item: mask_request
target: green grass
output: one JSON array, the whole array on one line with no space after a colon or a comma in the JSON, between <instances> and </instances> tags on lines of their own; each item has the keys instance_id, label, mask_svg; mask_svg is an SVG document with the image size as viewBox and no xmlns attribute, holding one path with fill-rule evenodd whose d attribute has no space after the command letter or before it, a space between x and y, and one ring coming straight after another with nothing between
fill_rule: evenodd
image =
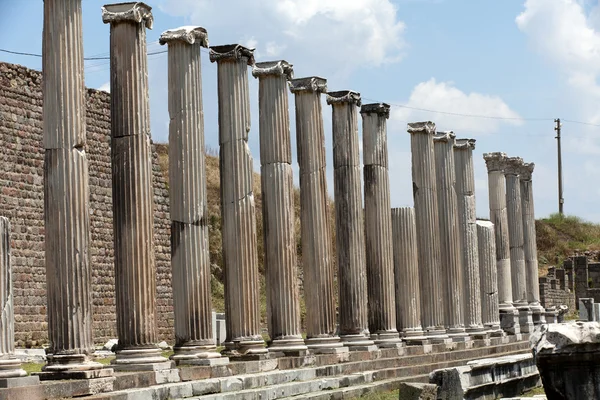
<instances>
[{"instance_id":1,"label":"green grass","mask_svg":"<svg viewBox=\"0 0 600 400\"><path fill-rule=\"evenodd\" d=\"M362 399L373 400L397 400L399 397L399 390L393 390L395 391L384 392L380 392L368 394L364 396L361 396Z\"/></svg>"},{"instance_id":2,"label":"green grass","mask_svg":"<svg viewBox=\"0 0 600 400\"><path fill-rule=\"evenodd\" d=\"M526 392L521 396L524 397L532 397L536 395L544 395L545 393L543 387L538 387Z\"/></svg>"},{"instance_id":3,"label":"green grass","mask_svg":"<svg viewBox=\"0 0 600 400\"><path fill-rule=\"evenodd\" d=\"M36 372L41 372L42 368L45 364L43 363L23 363L22 365L21 363L21 368L26 371L28 375L32 375L30 374Z\"/></svg>"}]
</instances>

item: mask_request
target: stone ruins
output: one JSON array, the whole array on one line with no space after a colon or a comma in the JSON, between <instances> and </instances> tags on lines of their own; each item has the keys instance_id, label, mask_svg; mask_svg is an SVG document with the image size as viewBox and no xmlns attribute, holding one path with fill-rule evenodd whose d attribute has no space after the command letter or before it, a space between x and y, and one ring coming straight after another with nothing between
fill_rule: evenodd
<instances>
[{"instance_id":1,"label":"stone ruins","mask_svg":"<svg viewBox=\"0 0 600 400\"><path fill-rule=\"evenodd\" d=\"M293 78L293 65L283 60L254 62L254 50L238 44L208 46L208 33L203 27L182 27L163 32L159 42L168 48L169 115L169 200L175 344L171 360L162 355L157 332L156 274L153 217L154 209L146 37L153 24L152 8L141 2L109 4L102 7L102 21L110 26L110 112L114 261L118 346L110 367L94 361L91 289L89 177L86 138L82 27L82 0L44 0L43 111L45 252L49 349L46 364L40 374L26 378L15 356L10 253L10 222L0 217L0 296L3 311L0 333L0 386L35 386L39 380L81 380L89 383L68 393L72 396L130 389L136 385L118 380L122 371L148 371L155 384L213 379L219 390L180 385L160 394L147 390L147 398L175 398L256 388L217 380L230 375L278 369L293 371L263 379L287 379L303 367L348 363L366 384L376 378L358 367L383 357L400 369L406 354L425 358L430 352L441 352L448 366L462 360L448 350L462 349L474 358L505 351L514 353L527 350L527 336L554 314L542 307L539 284L532 182L534 164L499 152L484 153L489 178L490 220L476 220L474 139L457 139L454 132L437 132L434 122L408 123L411 146L414 207L391 208L388 168L387 125L391 107L383 103L361 104L361 95L353 90L328 91L326 79L317 76ZM214 337L208 241L206 168L200 48L209 48L210 60L217 66L222 249L224 262L226 339L220 352ZM255 206L252 179L254 161L247 142L251 132L248 67L258 82L260 157L264 236L268 337L266 342L260 327L260 293ZM301 322L293 204L294 194L288 88L293 93L300 188L302 258L306 312L305 330ZM332 111L336 252L331 251L322 95ZM315 391L351 385L330 378L330 386L319 383ZM359 113L362 120L362 161L360 157ZM385 363L371 368L386 371Z\"/></svg>"}]
</instances>

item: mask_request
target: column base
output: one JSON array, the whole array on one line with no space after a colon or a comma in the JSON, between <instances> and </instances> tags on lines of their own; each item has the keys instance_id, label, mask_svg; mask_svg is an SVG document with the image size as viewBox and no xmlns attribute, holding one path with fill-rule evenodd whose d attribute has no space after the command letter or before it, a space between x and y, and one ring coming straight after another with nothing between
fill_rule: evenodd
<instances>
[{"instance_id":1,"label":"column base","mask_svg":"<svg viewBox=\"0 0 600 400\"><path fill-rule=\"evenodd\" d=\"M263 337L257 336L259 337L252 337L244 338L222 343L226 347L222 352L223 356L235 357L267 354L269 352L265 346L266 344L262 338Z\"/></svg>"},{"instance_id":2,"label":"column base","mask_svg":"<svg viewBox=\"0 0 600 400\"><path fill-rule=\"evenodd\" d=\"M503 331L509 334L514 335L521 333L520 328L518 311L513 307L512 309L510 308L500 309L500 326Z\"/></svg>"},{"instance_id":3,"label":"column base","mask_svg":"<svg viewBox=\"0 0 600 400\"><path fill-rule=\"evenodd\" d=\"M546 323L545 318L545 310L538 302L534 302L529 304L529 306L532 312L532 319L535 326L540 325Z\"/></svg>"},{"instance_id":4,"label":"column base","mask_svg":"<svg viewBox=\"0 0 600 400\"><path fill-rule=\"evenodd\" d=\"M344 345L341 341L340 337L336 336L327 336L323 337L317 337L309 338L305 339L305 343L309 351L314 354L332 354L347 353L349 350Z\"/></svg>"},{"instance_id":5,"label":"column base","mask_svg":"<svg viewBox=\"0 0 600 400\"><path fill-rule=\"evenodd\" d=\"M188 346L184 345L174 347L174 354L169 358L173 361L175 361L176 365L193 365L208 366L225 365L229 363L229 359L226 357L222 357L221 354L216 351L216 347L214 345L204 346Z\"/></svg>"},{"instance_id":6,"label":"column base","mask_svg":"<svg viewBox=\"0 0 600 400\"><path fill-rule=\"evenodd\" d=\"M116 371L154 371L167 369L171 369L174 363L161 355L161 348L152 348L130 348L119 350L117 350L115 359L111 363L112 368Z\"/></svg>"},{"instance_id":7,"label":"column base","mask_svg":"<svg viewBox=\"0 0 600 400\"><path fill-rule=\"evenodd\" d=\"M19 359L13 357L9 358L0 360L0 379L4 379L13 378L24 377L28 375L21 367L21 363Z\"/></svg>"},{"instance_id":8,"label":"column base","mask_svg":"<svg viewBox=\"0 0 600 400\"><path fill-rule=\"evenodd\" d=\"M426 329L425 334L426 338L430 341L431 344L448 344L452 342L452 339L447 335L446 331L442 328L433 328L429 329Z\"/></svg>"},{"instance_id":9,"label":"column base","mask_svg":"<svg viewBox=\"0 0 600 400\"><path fill-rule=\"evenodd\" d=\"M104 368L104 365L94 361L90 361L88 356L84 354L59 354L57 355L47 355L47 364L43 367L41 372L36 373L40 380L55 380L78 379L89 379L109 377L113 375L113 368Z\"/></svg>"},{"instance_id":10,"label":"column base","mask_svg":"<svg viewBox=\"0 0 600 400\"><path fill-rule=\"evenodd\" d=\"M308 352L308 348L304 341L300 335L296 335L292 336L288 336L279 338L272 340L268 347L268 353L282 353L286 356L300 357L306 355Z\"/></svg>"},{"instance_id":11,"label":"column base","mask_svg":"<svg viewBox=\"0 0 600 400\"><path fill-rule=\"evenodd\" d=\"M528 306L526 307L519 307L517 308L519 315L519 321L520 329L521 333L533 333L534 327L532 316L532 312Z\"/></svg>"},{"instance_id":12,"label":"column base","mask_svg":"<svg viewBox=\"0 0 600 400\"><path fill-rule=\"evenodd\" d=\"M375 351L379 348L375 344L373 340L371 340L364 334L351 334L345 335L341 334L340 337L343 344L348 347L349 351Z\"/></svg>"},{"instance_id":13,"label":"column base","mask_svg":"<svg viewBox=\"0 0 600 400\"><path fill-rule=\"evenodd\" d=\"M426 336L424 331L419 327L418 328L408 329L402 330L399 334L402 341L408 345L426 345L431 343Z\"/></svg>"},{"instance_id":14,"label":"column base","mask_svg":"<svg viewBox=\"0 0 600 400\"><path fill-rule=\"evenodd\" d=\"M400 348L404 345L397 331L388 332L384 332L380 332L373 334L371 334L370 338L378 348Z\"/></svg>"},{"instance_id":15,"label":"column base","mask_svg":"<svg viewBox=\"0 0 600 400\"><path fill-rule=\"evenodd\" d=\"M481 325L482 326L471 326L466 329L466 333L468 334L471 339L481 340L485 340L489 338L490 336L490 332Z\"/></svg>"},{"instance_id":16,"label":"column base","mask_svg":"<svg viewBox=\"0 0 600 400\"><path fill-rule=\"evenodd\" d=\"M471 339L464 328L460 327L449 327L446 331L447 336L452 339L453 342L463 342L470 341Z\"/></svg>"},{"instance_id":17,"label":"column base","mask_svg":"<svg viewBox=\"0 0 600 400\"><path fill-rule=\"evenodd\" d=\"M486 325L485 326L486 331L489 333L490 337L501 337L505 336L505 332L501 329L499 322L498 324L494 324Z\"/></svg>"}]
</instances>

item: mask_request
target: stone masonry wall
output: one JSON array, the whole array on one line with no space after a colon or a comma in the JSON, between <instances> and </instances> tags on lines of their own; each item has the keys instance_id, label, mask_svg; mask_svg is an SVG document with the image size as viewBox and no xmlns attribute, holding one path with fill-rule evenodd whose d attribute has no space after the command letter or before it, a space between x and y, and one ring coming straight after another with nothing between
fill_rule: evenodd
<instances>
[{"instance_id":1,"label":"stone masonry wall","mask_svg":"<svg viewBox=\"0 0 600 400\"><path fill-rule=\"evenodd\" d=\"M11 241L14 286L15 338L18 346L38 346L47 342L44 242L42 117L42 103L41 72L12 64L0 63L0 158L2 165L0 172L0 215L8 217L12 224ZM87 154L89 158L90 190L90 206L92 286L95 342L99 344L116 337L115 295L114 288L112 204L111 189L110 142L110 94L88 88L87 95ZM170 254L170 230L168 188L154 151L155 235L155 249L157 272L157 315L159 340L173 341L173 323Z\"/></svg>"}]
</instances>

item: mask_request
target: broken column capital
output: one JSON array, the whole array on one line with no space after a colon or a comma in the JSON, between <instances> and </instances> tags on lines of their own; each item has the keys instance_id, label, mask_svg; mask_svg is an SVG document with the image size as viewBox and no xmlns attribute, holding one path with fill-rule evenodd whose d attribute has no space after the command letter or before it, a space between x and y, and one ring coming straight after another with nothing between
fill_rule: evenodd
<instances>
[{"instance_id":1,"label":"broken column capital","mask_svg":"<svg viewBox=\"0 0 600 400\"><path fill-rule=\"evenodd\" d=\"M291 93L295 93L304 92L327 93L327 79L315 76L314 76L312 77L308 77L292 79L289 84Z\"/></svg>"},{"instance_id":2,"label":"broken column capital","mask_svg":"<svg viewBox=\"0 0 600 400\"><path fill-rule=\"evenodd\" d=\"M361 106L361 98L360 93L350 90L344 90L342 91L328 92L326 98L327 104L330 105L348 103L352 104L356 104L357 106Z\"/></svg>"},{"instance_id":3,"label":"broken column capital","mask_svg":"<svg viewBox=\"0 0 600 400\"><path fill-rule=\"evenodd\" d=\"M226 61L235 61L245 59L248 65L251 66L255 64L254 55L254 49L248 48L239 44L229 44L227 45L210 46L210 52L209 56L211 62Z\"/></svg>"},{"instance_id":4,"label":"broken column capital","mask_svg":"<svg viewBox=\"0 0 600 400\"><path fill-rule=\"evenodd\" d=\"M505 160L507 157L506 153L500 152L493 152L491 153L484 153L483 156L488 172L499 171L503 172L505 165Z\"/></svg>"},{"instance_id":5,"label":"broken column capital","mask_svg":"<svg viewBox=\"0 0 600 400\"><path fill-rule=\"evenodd\" d=\"M288 80L293 79L293 65L284 60L261 62L254 64L252 72L252 75L256 78L269 75L273 76L284 76Z\"/></svg>"},{"instance_id":6,"label":"broken column capital","mask_svg":"<svg viewBox=\"0 0 600 400\"><path fill-rule=\"evenodd\" d=\"M521 181L531 181L532 179L532 175L535 167L535 163L523 163L520 168L519 171L519 177Z\"/></svg>"},{"instance_id":7,"label":"broken column capital","mask_svg":"<svg viewBox=\"0 0 600 400\"><path fill-rule=\"evenodd\" d=\"M418 122L408 123L407 128L408 133L414 134L416 133L435 134L436 130L436 124L430 121L426 121L424 122Z\"/></svg>"},{"instance_id":8,"label":"broken column capital","mask_svg":"<svg viewBox=\"0 0 600 400\"><path fill-rule=\"evenodd\" d=\"M388 119L390 114L390 105L383 103L371 103L362 105L361 110L360 109L361 114L370 114L374 113L384 117L384 118Z\"/></svg>"},{"instance_id":9,"label":"broken column capital","mask_svg":"<svg viewBox=\"0 0 600 400\"><path fill-rule=\"evenodd\" d=\"M520 172L523 165L523 159L520 157L508 157L505 159L504 168L504 174L507 175L519 175Z\"/></svg>"},{"instance_id":10,"label":"broken column capital","mask_svg":"<svg viewBox=\"0 0 600 400\"><path fill-rule=\"evenodd\" d=\"M440 131L435 133L433 138L434 142L454 142L456 136L453 131Z\"/></svg>"},{"instance_id":11,"label":"broken column capital","mask_svg":"<svg viewBox=\"0 0 600 400\"><path fill-rule=\"evenodd\" d=\"M475 139L462 138L460 139L456 139L454 146L455 149L464 150L471 149L469 150L474 150L476 141Z\"/></svg>"},{"instance_id":12,"label":"broken column capital","mask_svg":"<svg viewBox=\"0 0 600 400\"><path fill-rule=\"evenodd\" d=\"M102 19L105 24L109 23L114 24L124 22L144 23L148 29L152 29L153 23L152 7L142 2L128 2L124 3L107 4L102 7Z\"/></svg>"},{"instance_id":13,"label":"broken column capital","mask_svg":"<svg viewBox=\"0 0 600 400\"><path fill-rule=\"evenodd\" d=\"M164 31L159 38L159 43L162 45L175 41L187 43L191 45L196 43L205 48L208 48L208 35L205 28L197 26L184 26L182 27L176 28Z\"/></svg>"}]
</instances>

